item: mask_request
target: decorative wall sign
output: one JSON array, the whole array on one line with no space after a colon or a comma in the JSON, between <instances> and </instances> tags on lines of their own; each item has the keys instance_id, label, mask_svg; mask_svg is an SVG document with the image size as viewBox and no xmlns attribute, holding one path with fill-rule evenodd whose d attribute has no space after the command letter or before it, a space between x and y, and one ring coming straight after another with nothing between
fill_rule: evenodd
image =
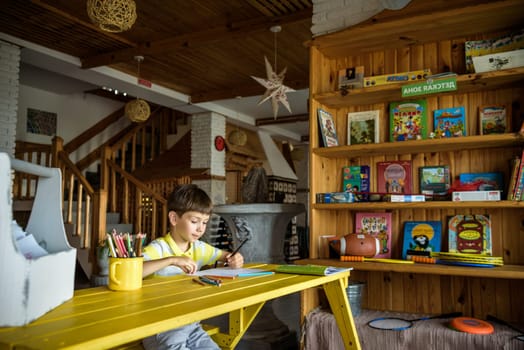
<instances>
[{"instance_id":1,"label":"decorative wall sign","mask_svg":"<svg viewBox=\"0 0 524 350\"><path fill-rule=\"evenodd\" d=\"M451 91L457 91L457 85L456 76L451 78L442 79L431 81L429 80L426 82L411 84L402 86L402 97L406 97L422 95L436 93Z\"/></svg>"},{"instance_id":2,"label":"decorative wall sign","mask_svg":"<svg viewBox=\"0 0 524 350\"><path fill-rule=\"evenodd\" d=\"M219 151L223 151L225 148L225 139L221 136L220 135L215 137L215 142L214 140L216 150Z\"/></svg>"},{"instance_id":3,"label":"decorative wall sign","mask_svg":"<svg viewBox=\"0 0 524 350\"><path fill-rule=\"evenodd\" d=\"M57 127L57 114L52 112L48 112L30 108L27 109L27 114L26 131L29 133L46 135L51 136L56 135Z\"/></svg>"}]
</instances>

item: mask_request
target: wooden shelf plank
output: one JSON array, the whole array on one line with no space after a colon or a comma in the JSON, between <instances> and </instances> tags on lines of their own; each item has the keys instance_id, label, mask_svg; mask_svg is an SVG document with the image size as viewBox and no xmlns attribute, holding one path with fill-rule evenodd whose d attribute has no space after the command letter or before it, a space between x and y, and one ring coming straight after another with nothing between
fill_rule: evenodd
<instances>
[{"instance_id":1,"label":"wooden shelf plank","mask_svg":"<svg viewBox=\"0 0 524 350\"><path fill-rule=\"evenodd\" d=\"M489 268L466 267L434 264L399 264L389 263L367 262L344 262L334 259L302 259L294 262L297 264L313 264L331 266L352 267L356 270L361 271L395 272L402 273L415 273L439 275L456 276L515 279L524 279L524 265L508 265Z\"/></svg>"},{"instance_id":2,"label":"wooden shelf plank","mask_svg":"<svg viewBox=\"0 0 524 350\"><path fill-rule=\"evenodd\" d=\"M413 3L408 5L401 11L385 11L361 23L340 31L320 36L311 40L307 45L316 47L327 57L333 58L359 54L379 50L390 49L422 43L466 36L484 32L500 31L521 27L524 15L522 9L524 5L524 0L508 0L504 1L492 1L467 5L450 2L437 11L422 2Z\"/></svg>"},{"instance_id":3,"label":"wooden shelf plank","mask_svg":"<svg viewBox=\"0 0 524 350\"><path fill-rule=\"evenodd\" d=\"M327 106L334 108L381 103L386 103L390 101L394 101L401 100L401 86L411 84L414 82L404 82L350 90L344 95L339 91L314 94L314 99ZM483 73L478 73L466 74L457 76L457 80L458 93L465 93L495 89L508 85L524 83L524 66L518 68L508 69ZM448 94L456 94L457 90L447 93ZM439 96L445 95L444 93L440 93Z\"/></svg>"},{"instance_id":4,"label":"wooden shelf plank","mask_svg":"<svg viewBox=\"0 0 524 350\"><path fill-rule=\"evenodd\" d=\"M378 210L384 210L423 209L456 209L469 208L473 209L484 208L492 208L496 209L500 208L515 209L520 209L524 208L524 202L520 201L514 201L502 200L500 201L466 201L462 202L442 201L432 201L407 203L391 202L366 202L344 203L335 203L321 204L317 203L312 205L312 209L321 210L351 210L355 211Z\"/></svg>"},{"instance_id":5,"label":"wooden shelf plank","mask_svg":"<svg viewBox=\"0 0 524 350\"><path fill-rule=\"evenodd\" d=\"M429 153L473 149L490 149L504 147L519 146L524 144L524 137L507 132L507 134L480 135L441 139L416 140L410 141L381 143L373 144L349 145L333 147L323 147L313 149L313 153L320 156L328 158L355 158L361 156L384 155Z\"/></svg>"}]
</instances>

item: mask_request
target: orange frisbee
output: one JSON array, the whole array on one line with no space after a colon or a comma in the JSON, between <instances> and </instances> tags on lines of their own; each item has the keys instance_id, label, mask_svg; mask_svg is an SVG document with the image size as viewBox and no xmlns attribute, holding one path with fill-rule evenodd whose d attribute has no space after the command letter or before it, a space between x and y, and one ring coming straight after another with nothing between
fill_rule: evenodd
<instances>
[{"instance_id":1,"label":"orange frisbee","mask_svg":"<svg viewBox=\"0 0 524 350\"><path fill-rule=\"evenodd\" d=\"M472 334L490 334L494 332L493 326L488 322L481 320L473 318L467 317L457 317L451 320L450 325L455 330Z\"/></svg>"}]
</instances>

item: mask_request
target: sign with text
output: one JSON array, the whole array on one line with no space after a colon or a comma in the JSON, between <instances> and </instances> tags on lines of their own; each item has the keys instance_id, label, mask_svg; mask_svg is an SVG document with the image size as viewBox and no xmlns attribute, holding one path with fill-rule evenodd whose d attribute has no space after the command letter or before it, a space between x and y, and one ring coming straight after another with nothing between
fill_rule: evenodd
<instances>
[{"instance_id":1,"label":"sign with text","mask_svg":"<svg viewBox=\"0 0 524 350\"><path fill-rule=\"evenodd\" d=\"M433 81L429 80L425 82L406 85L402 86L402 97L408 97L428 94L445 92L457 90L457 86L456 77L450 77L452 78L441 79Z\"/></svg>"}]
</instances>

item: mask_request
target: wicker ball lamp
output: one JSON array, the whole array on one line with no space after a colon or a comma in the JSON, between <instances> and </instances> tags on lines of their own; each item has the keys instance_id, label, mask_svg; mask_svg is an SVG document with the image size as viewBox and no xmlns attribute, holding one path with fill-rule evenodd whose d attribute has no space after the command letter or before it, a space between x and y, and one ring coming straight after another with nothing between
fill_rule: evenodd
<instances>
[{"instance_id":1,"label":"wicker ball lamp","mask_svg":"<svg viewBox=\"0 0 524 350\"><path fill-rule=\"evenodd\" d=\"M144 100L137 97L137 98L126 103L125 108L125 116L133 122L143 122L147 120L150 115L150 107L148 103ZM140 78L140 63L144 60L144 56L134 56L135 61L137 61L137 83Z\"/></svg>"},{"instance_id":2,"label":"wicker ball lamp","mask_svg":"<svg viewBox=\"0 0 524 350\"><path fill-rule=\"evenodd\" d=\"M145 100L137 98L128 102L125 106L125 113L126 117L132 121L137 123L146 121L150 115L150 106Z\"/></svg>"},{"instance_id":3,"label":"wicker ball lamp","mask_svg":"<svg viewBox=\"0 0 524 350\"><path fill-rule=\"evenodd\" d=\"M231 131L228 136L228 140L230 144L238 146L244 146L247 142L247 136L245 132L241 130L237 129Z\"/></svg>"},{"instance_id":4,"label":"wicker ball lamp","mask_svg":"<svg viewBox=\"0 0 524 350\"><path fill-rule=\"evenodd\" d=\"M87 13L92 22L96 24L101 29L108 32L115 32L113 33L122 32L128 30L133 26L137 18L135 1L131 0L87 0Z\"/></svg>"}]
</instances>

